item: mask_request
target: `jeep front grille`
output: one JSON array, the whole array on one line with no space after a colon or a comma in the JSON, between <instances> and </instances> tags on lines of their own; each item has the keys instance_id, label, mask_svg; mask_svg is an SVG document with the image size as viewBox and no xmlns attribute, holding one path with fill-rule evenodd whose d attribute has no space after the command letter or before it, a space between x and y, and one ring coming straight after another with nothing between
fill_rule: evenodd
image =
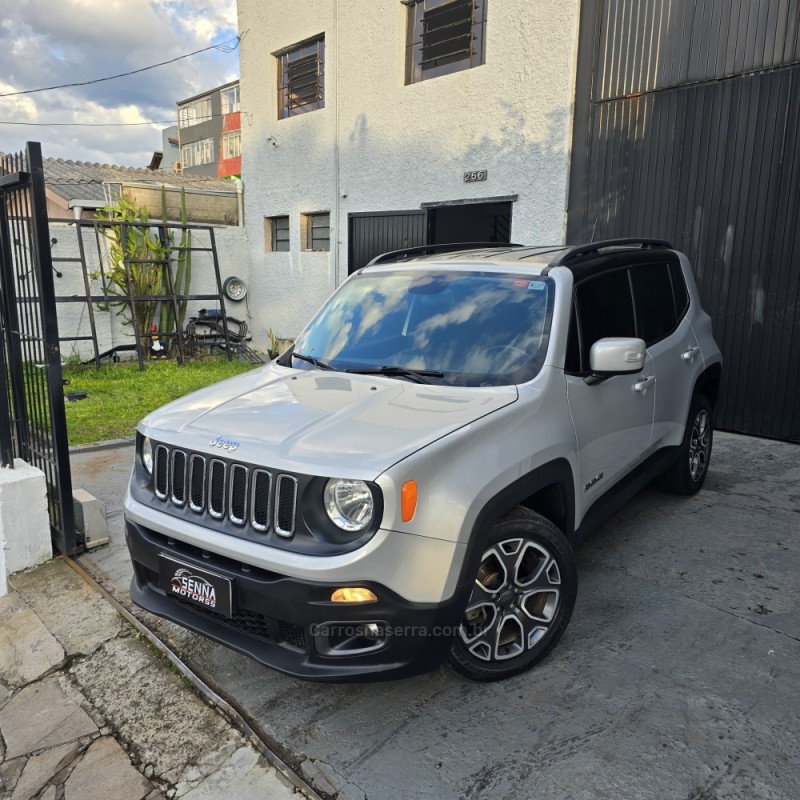
<instances>
[{"instance_id":1,"label":"jeep front grille","mask_svg":"<svg viewBox=\"0 0 800 800\"><path fill-rule=\"evenodd\" d=\"M294 476L285 474L274 475L268 470L195 453L190 454L183 450L159 444L155 448L154 471L154 489L156 497L177 510L187 507L196 514L210 517L220 523L228 521L240 528L250 527L259 534L269 531L271 526L281 537L292 537L295 531L298 480Z\"/></svg>"},{"instance_id":2,"label":"jeep front grille","mask_svg":"<svg viewBox=\"0 0 800 800\"><path fill-rule=\"evenodd\" d=\"M277 479L275 523L275 530L279 535L288 537L294 533L295 512L297 487L297 481L294 477L286 475L279 475Z\"/></svg>"}]
</instances>

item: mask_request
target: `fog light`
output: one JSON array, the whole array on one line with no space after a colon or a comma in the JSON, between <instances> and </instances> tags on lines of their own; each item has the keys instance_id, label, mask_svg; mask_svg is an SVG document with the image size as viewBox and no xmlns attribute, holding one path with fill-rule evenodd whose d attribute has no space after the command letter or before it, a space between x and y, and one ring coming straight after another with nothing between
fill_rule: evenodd
<instances>
[{"instance_id":1,"label":"fog light","mask_svg":"<svg viewBox=\"0 0 800 800\"><path fill-rule=\"evenodd\" d=\"M357 603L375 601L378 599L376 595L368 589L360 587L344 587L336 590L331 594L331 602L355 602Z\"/></svg>"},{"instance_id":2,"label":"fog light","mask_svg":"<svg viewBox=\"0 0 800 800\"><path fill-rule=\"evenodd\" d=\"M377 640L380 636L380 630L378 625L374 623L369 623L365 625L365 635L368 639Z\"/></svg>"}]
</instances>

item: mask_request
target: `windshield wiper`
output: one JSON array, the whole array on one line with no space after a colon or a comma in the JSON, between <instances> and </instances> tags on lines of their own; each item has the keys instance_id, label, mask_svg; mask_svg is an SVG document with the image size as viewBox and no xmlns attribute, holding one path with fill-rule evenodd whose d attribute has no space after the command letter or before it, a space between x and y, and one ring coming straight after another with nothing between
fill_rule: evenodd
<instances>
[{"instance_id":1,"label":"windshield wiper","mask_svg":"<svg viewBox=\"0 0 800 800\"><path fill-rule=\"evenodd\" d=\"M329 370L334 371L335 369L333 366L312 356L295 352L291 352L291 357L300 359L309 363L322 370Z\"/></svg>"},{"instance_id":2,"label":"windshield wiper","mask_svg":"<svg viewBox=\"0 0 800 800\"><path fill-rule=\"evenodd\" d=\"M372 374L388 376L407 377L412 379L419 383L426 384L433 383L427 378L439 378L443 377L444 373L436 370L416 370L407 368L400 366L380 366L382 367L346 369L344 372L369 375Z\"/></svg>"}]
</instances>

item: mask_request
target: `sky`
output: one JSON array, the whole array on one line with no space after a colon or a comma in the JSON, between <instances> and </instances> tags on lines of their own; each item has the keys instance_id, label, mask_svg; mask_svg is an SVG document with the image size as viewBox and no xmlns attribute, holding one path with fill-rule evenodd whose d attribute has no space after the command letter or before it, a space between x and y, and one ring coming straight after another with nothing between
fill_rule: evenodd
<instances>
[{"instance_id":1,"label":"sky","mask_svg":"<svg viewBox=\"0 0 800 800\"><path fill-rule=\"evenodd\" d=\"M236 0L3 0L0 21L0 95L43 87L89 81L146 67L216 44L234 45L237 32ZM239 77L238 50L227 54L215 49L131 76L82 86L0 98L0 153L19 152L27 141L41 141L43 156L127 166L148 166L154 151L161 149L161 129L177 122L176 102ZM147 123L155 121L159 123L105 127L54 127L51 123ZM11 122L39 123L35 126L7 124Z\"/></svg>"}]
</instances>

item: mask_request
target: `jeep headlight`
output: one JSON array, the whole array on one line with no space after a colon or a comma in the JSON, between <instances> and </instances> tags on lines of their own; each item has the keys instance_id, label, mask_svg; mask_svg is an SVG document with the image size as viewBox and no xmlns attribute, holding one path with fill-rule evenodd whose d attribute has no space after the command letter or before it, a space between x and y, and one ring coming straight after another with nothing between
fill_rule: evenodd
<instances>
[{"instance_id":1,"label":"jeep headlight","mask_svg":"<svg viewBox=\"0 0 800 800\"><path fill-rule=\"evenodd\" d=\"M141 447L141 461L146 471L151 476L153 472L153 447L151 439L146 436L142 438Z\"/></svg>"},{"instance_id":2,"label":"jeep headlight","mask_svg":"<svg viewBox=\"0 0 800 800\"><path fill-rule=\"evenodd\" d=\"M364 481L347 479L329 479L324 490L324 504L327 515L336 526L345 531L352 532L358 532L367 528L372 521L374 510L374 500L371 490Z\"/></svg>"}]
</instances>

